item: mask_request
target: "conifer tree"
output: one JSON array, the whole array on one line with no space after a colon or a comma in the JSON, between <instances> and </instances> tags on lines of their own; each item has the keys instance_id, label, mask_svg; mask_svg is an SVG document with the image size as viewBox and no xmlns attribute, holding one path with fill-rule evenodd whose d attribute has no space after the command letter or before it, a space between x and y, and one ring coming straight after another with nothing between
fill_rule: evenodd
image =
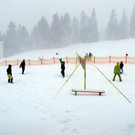
<instances>
[{"instance_id":1,"label":"conifer tree","mask_svg":"<svg viewBox=\"0 0 135 135\"><path fill-rule=\"evenodd\" d=\"M91 17L89 21L89 42L95 42L99 40L99 37L98 26L97 22L95 9L93 9L92 12Z\"/></svg>"},{"instance_id":2,"label":"conifer tree","mask_svg":"<svg viewBox=\"0 0 135 135\"><path fill-rule=\"evenodd\" d=\"M57 47L61 46L62 40L62 34L60 22L60 19L57 13L53 15L51 27L51 38L50 39L52 46Z\"/></svg>"},{"instance_id":3,"label":"conifer tree","mask_svg":"<svg viewBox=\"0 0 135 135\"><path fill-rule=\"evenodd\" d=\"M18 51L17 44L18 46L17 37L18 39L17 35L17 31L15 23L12 21L11 21L8 26L8 29L5 36L4 47L4 56L10 56L17 53Z\"/></svg>"},{"instance_id":4,"label":"conifer tree","mask_svg":"<svg viewBox=\"0 0 135 135\"><path fill-rule=\"evenodd\" d=\"M33 45L34 48L37 49L45 48L49 47L49 45L48 47L49 43L50 29L47 21L44 17L43 15L42 17L39 21L38 23L34 28L31 34L31 40L33 41L31 41Z\"/></svg>"},{"instance_id":5,"label":"conifer tree","mask_svg":"<svg viewBox=\"0 0 135 135\"><path fill-rule=\"evenodd\" d=\"M118 27L117 16L114 8L111 13L109 22L107 26L106 35L106 39L109 40L114 40L118 39Z\"/></svg>"},{"instance_id":6,"label":"conifer tree","mask_svg":"<svg viewBox=\"0 0 135 135\"><path fill-rule=\"evenodd\" d=\"M72 23L72 43L78 43L79 37L79 26L77 18L74 16Z\"/></svg>"},{"instance_id":7,"label":"conifer tree","mask_svg":"<svg viewBox=\"0 0 135 135\"><path fill-rule=\"evenodd\" d=\"M21 52L28 51L30 46L29 41L29 34L25 26L23 26L19 25L18 27L18 31L17 35L18 39L17 38L18 43L18 47L17 45L18 48L18 51Z\"/></svg>"},{"instance_id":8,"label":"conifer tree","mask_svg":"<svg viewBox=\"0 0 135 135\"><path fill-rule=\"evenodd\" d=\"M65 13L64 16L61 17L60 24L62 36L62 44L70 44L71 42L71 21L69 13Z\"/></svg>"},{"instance_id":9,"label":"conifer tree","mask_svg":"<svg viewBox=\"0 0 135 135\"><path fill-rule=\"evenodd\" d=\"M88 17L83 10L81 14L80 25L79 36L80 42L84 42L82 43L88 42L88 36L89 28Z\"/></svg>"},{"instance_id":10,"label":"conifer tree","mask_svg":"<svg viewBox=\"0 0 135 135\"><path fill-rule=\"evenodd\" d=\"M127 16L125 10L123 10L122 19L121 17L118 29L118 38L121 39L126 39L128 36L128 23Z\"/></svg>"},{"instance_id":11,"label":"conifer tree","mask_svg":"<svg viewBox=\"0 0 135 135\"><path fill-rule=\"evenodd\" d=\"M130 37L134 38L135 36L135 7L134 5L133 11L132 11L130 20L129 29Z\"/></svg>"}]
</instances>

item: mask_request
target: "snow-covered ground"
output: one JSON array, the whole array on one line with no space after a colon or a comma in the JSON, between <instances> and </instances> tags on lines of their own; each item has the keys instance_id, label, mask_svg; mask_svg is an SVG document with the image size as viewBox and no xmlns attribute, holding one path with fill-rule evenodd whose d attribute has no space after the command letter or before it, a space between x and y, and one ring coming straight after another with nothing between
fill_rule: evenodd
<instances>
[{"instance_id":1,"label":"snow-covered ground","mask_svg":"<svg viewBox=\"0 0 135 135\"><path fill-rule=\"evenodd\" d=\"M7 81L6 71L7 67L0 67L0 135L70 135L135 135L135 119L134 115L135 109L135 87L134 83L135 79L135 73L134 69L135 65L130 65L126 64L124 67L124 74L122 74L122 82L119 82L118 77L116 77L116 81L112 82L114 64L96 65L106 76L124 95L124 96L96 69L95 65L87 65L87 89L105 90L105 94L101 96L97 94L78 94L76 97L71 91L72 88L77 89L83 89L83 70L80 65L78 68L65 85L60 91L60 89L75 68L75 65L70 65L66 65L66 77L62 79L60 72L60 65L40 66L30 66L26 67L26 70L24 75L21 74L21 69L16 66L12 68L14 80L14 84L8 84ZM96 56L123 56L127 53L131 55L131 56L135 56L134 51L134 46L135 39L131 40L111 41L89 44L83 44L57 49L57 53L61 54L60 57L73 56L76 51L81 55L85 55L85 53L90 51ZM25 53L8 58L6 59L31 58L35 59L39 56L42 56L46 58L54 57L56 50L52 49L47 54L47 50L34 52ZM128 99L132 102L130 104L127 99ZM56 94L59 90L59 92L56 96Z\"/></svg>"}]
</instances>

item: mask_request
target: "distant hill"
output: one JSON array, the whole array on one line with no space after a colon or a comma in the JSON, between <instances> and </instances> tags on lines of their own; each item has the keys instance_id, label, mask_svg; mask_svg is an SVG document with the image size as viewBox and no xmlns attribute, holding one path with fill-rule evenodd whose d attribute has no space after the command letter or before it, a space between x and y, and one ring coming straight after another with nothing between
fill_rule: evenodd
<instances>
[{"instance_id":1,"label":"distant hill","mask_svg":"<svg viewBox=\"0 0 135 135\"><path fill-rule=\"evenodd\" d=\"M44 58L61 57L75 57L76 52L77 52L82 56L86 55L85 54L90 52L93 53L93 56L125 56L125 54L128 54L130 56L135 56L135 51L134 53L135 47L135 39L127 39L127 40L109 41L103 41L95 43L84 43L76 44L61 48L53 49L38 50L26 52L16 55L14 55L14 56L1 59L1 61L6 59L10 60L23 59L34 59L36 60L43 57ZM58 53L58 55L55 54Z\"/></svg>"}]
</instances>

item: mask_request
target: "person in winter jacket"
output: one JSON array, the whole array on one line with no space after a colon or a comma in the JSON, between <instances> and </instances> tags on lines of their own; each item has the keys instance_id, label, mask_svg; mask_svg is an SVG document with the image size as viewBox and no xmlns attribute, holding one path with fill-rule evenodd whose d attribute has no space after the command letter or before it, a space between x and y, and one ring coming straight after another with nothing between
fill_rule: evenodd
<instances>
[{"instance_id":1,"label":"person in winter jacket","mask_svg":"<svg viewBox=\"0 0 135 135\"><path fill-rule=\"evenodd\" d=\"M7 71L8 81L8 83L13 83L12 68L12 65L8 65L8 67L6 71Z\"/></svg>"},{"instance_id":2,"label":"person in winter jacket","mask_svg":"<svg viewBox=\"0 0 135 135\"><path fill-rule=\"evenodd\" d=\"M123 69L124 65L122 60L120 63L120 70L121 70L120 74L124 73L123 72Z\"/></svg>"},{"instance_id":3,"label":"person in winter jacket","mask_svg":"<svg viewBox=\"0 0 135 135\"><path fill-rule=\"evenodd\" d=\"M120 74L120 66L118 61L114 68L114 74L113 81L115 81L116 74L117 75L118 75L120 83L121 81L122 83L122 80Z\"/></svg>"},{"instance_id":4,"label":"person in winter jacket","mask_svg":"<svg viewBox=\"0 0 135 135\"><path fill-rule=\"evenodd\" d=\"M92 61L93 54L90 52L89 53L89 60Z\"/></svg>"},{"instance_id":5,"label":"person in winter jacket","mask_svg":"<svg viewBox=\"0 0 135 135\"><path fill-rule=\"evenodd\" d=\"M65 61L62 61L62 57L61 59L59 59L61 63L61 73L64 79L65 75Z\"/></svg>"},{"instance_id":6,"label":"person in winter jacket","mask_svg":"<svg viewBox=\"0 0 135 135\"><path fill-rule=\"evenodd\" d=\"M87 58L89 62L89 56L87 52L85 56L86 56L86 60Z\"/></svg>"},{"instance_id":7,"label":"person in winter jacket","mask_svg":"<svg viewBox=\"0 0 135 135\"><path fill-rule=\"evenodd\" d=\"M24 74L25 68L25 60L23 60L20 65L19 68L22 68L22 74Z\"/></svg>"}]
</instances>

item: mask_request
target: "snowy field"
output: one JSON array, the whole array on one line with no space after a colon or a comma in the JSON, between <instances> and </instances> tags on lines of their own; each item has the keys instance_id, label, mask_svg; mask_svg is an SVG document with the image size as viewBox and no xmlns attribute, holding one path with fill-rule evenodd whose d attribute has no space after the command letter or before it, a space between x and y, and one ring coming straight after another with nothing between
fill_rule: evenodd
<instances>
[{"instance_id":1,"label":"snowy field","mask_svg":"<svg viewBox=\"0 0 135 135\"><path fill-rule=\"evenodd\" d=\"M114 64L106 64L104 65L96 65L117 88L132 102L130 104L127 99L119 93L113 85L108 81L105 78L95 67L95 65L87 65L87 89L105 90L105 94L101 96L97 94L78 94L76 97L71 91L72 88L77 89L83 89L83 70L80 65L78 68L55 98L54 97L61 87L66 81L72 72L75 68L75 65L66 65L66 77L62 79L60 72L60 65L40 66L27 66L26 70L24 75L21 74L21 69L16 66L12 68L14 80L14 84L8 84L7 81L6 71L7 67L0 67L0 135L69 135L135 135L135 87L134 83L135 79L135 73L134 69L135 65L128 65L128 64L124 66L124 72L122 75L122 82L119 82L118 77L116 77L116 81L112 82ZM58 50L62 57L67 54L72 56L76 50L81 56L85 52L91 49L95 53L95 56L106 56L110 51L112 56L117 56L118 52L120 52L120 56L124 56L127 52L133 56L135 56L133 46L135 40L127 40L111 42L101 42L103 48L99 47L100 43L95 43L90 46L85 44L88 48L83 50L82 44L79 46L77 50L72 46ZM14 58L15 60L20 57L28 57L26 53L18 55L6 59L10 59ZM31 59L33 54L33 59L39 55L39 50L37 56L31 52ZM47 53L45 50L43 56L47 58ZM133 47L129 47L129 43ZM96 46L94 51L94 44ZM115 45L118 45L115 49ZM98 52L98 48L100 48Z\"/></svg>"}]
</instances>

